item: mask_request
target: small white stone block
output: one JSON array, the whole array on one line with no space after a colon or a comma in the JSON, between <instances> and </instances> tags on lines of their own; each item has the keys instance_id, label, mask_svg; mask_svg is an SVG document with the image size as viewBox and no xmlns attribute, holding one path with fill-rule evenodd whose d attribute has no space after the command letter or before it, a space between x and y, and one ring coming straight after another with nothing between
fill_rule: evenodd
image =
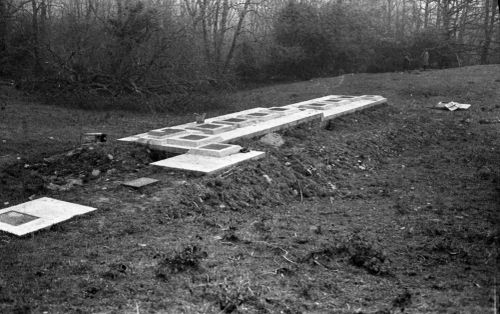
<instances>
[{"instance_id":1,"label":"small white stone block","mask_svg":"<svg viewBox=\"0 0 500 314\"><path fill-rule=\"evenodd\" d=\"M140 135L136 140L136 142L145 144L150 145L162 145L167 138L177 136L187 135L188 131L181 129L176 129L166 128L164 129L152 130L147 133Z\"/></svg>"},{"instance_id":2,"label":"small white stone block","mask_svg":"<svg viewBox=\"0 0 500 314\"><path fill-rule=\"evenodd\" d=\"M193 154L198 155L218 157L222 157L234 154L240 152L242 146L236 145L214 143L191 149L188 152L188 154Z\"/></svg>"},{"instance_id":3,"label":"small white stone block","mask_svg":"<svg viewBox=\"0 0 500 314\"><path fill-rule=\"evenodd\" d=\"M300 108L314 109L317 110L326 110L344 105L347 102L345 102L341 100L337 101L333 100L330 101L324 100L320 102L308 103L310 104L301 105Z\"/></svg>"},{"instance_id":4,"label":"small white stone block","mask_svg":"<svg viewBox=\"0 0 500 314\"><path fill-rule=\"evenodd\" d=\"M81 215L96 210L95 208L62 201L45 197L38 199L0 210L0 230L20 236L40 230L69 219L77 215Z\"/></svg>"},{"instance_id":5,"label":"small white stone block","mask_svg":"<svg viewBox=\"0 0 500 314\"><path fill-rule=\"evenodd\" d=\"M238 118L234 117L233 118L229 118L221 120L218 120L214 121L214 123L225 124L233 125L238 128L244 127L255 123L256 121L254 120L242 118Z\"/></svg>"},{"instance_id":6,"label":"small white stone block","mask_svg":"<svg viewBox=\"0 0 500 314\"><path fill-rule=\"evenodd\" d=\"M124 182L123 181L122 185L133 188L138 189L143 187L149 185L159 182L159 180L145 177L144 177L133 180Z\"/></svg>"},{"instance_id":7,"label":"small white stone block","mask_svg":"<svg viewBox=\"0 0 500 314\"><path fill-rule=\"evenodd\" d=\"M250 119L255 120L260 122L265 121L266 121L277 118L280 115L266 110L262 110L262 111L251 113L248 114L244 116L241 116L241 118Z\"/></svg>"},{"instance_id":8,"label":"small white stone block","mask_svg":"<svg viewBox=\"0 0 500 314\"><path fill-rule=\"evenodd\" d=\"M184 147L198 147L204 145L221 141L221 138L218 136L213 136L202 134L187 134L189 135L184 135L177 137L168 138L164 141L166 145L170 144L172 145Z\"/></svg>"},{"instance_id":9,"label":"small white stone block","mask_svg":"<svg viewBox=\"0 0 500 314\"><path fill-rule=\"evenodd\" d=\"M270 112L276 115L277 116L282 116L298 112L299 110L300 109L296 108L278 107L271 107L266 109L267 112Z\"/></svg>"},{"instance_id":10,"label":"small white stone block","mask_svg":"<svg viewBox=\"0 0 500 314\"><path fill-rule=\"evenodd\" d=\"M224 124L208 123L205 123L201 124L194 124L185 128L198 131L209 134L217 134L221 133L226 132L235 128L235 126L234 125Z\"/></svg>"},{"instance_id":11,"label":"small white stone block","mask_svg":"<svg viewBox=\"0 0 500 314\"><path fill-rule=\"evenodd\" d=\"M152 130L148 132L148 136L156 138L172 137L173 136L185 134L187 133L187 131L183 129L169 128L164 128L162 129Z\"/></svg>"},{"instance_id":12,"label":"small white stone block","mask_svg":"<svg viewBox=\"0 0 500 314\"><path fill-rule=\"evenodd\" d=\"M171 169L175 169L189 171L206 174L212 174L245 161L257 159L264 157L265 152L257 151L251 151L246 153L238 153L223 157L218 157L206 156L191 154L186 154L180 155L170 158L152 163L154 165Z\"/></svg>"},{"instance_id":13,"label":"small white stone block","mask_svg":"<svg viewBox=\"0 0 500 314\"><path fill-rule=\"evenodd\" d=\"M350 100L354 99L359 98L359 96L345 95L332 95L327 98L324 100L335 99L341 99Z\"/></svg>"}]
</instances>

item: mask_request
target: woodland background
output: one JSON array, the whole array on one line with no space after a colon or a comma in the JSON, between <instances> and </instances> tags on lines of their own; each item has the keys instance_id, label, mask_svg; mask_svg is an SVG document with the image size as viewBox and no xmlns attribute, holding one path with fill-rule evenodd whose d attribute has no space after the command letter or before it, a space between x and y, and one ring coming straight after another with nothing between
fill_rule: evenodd
<instances>
[{"instance_id":1,"label":"woodland background","mask_svg":"<svg viewBox=\"0 0 500 314\"><path fill-rule=\"evenodd\" d=\"M24 0L0 0L0 76L24 90L38 93L45 101L79 107L136 109L145 107L157 110L179 110L188 108L194 102L217 102L210 96L212 92L280 81L300 80L360 72L383 72L418 69L422 67L422 54L425 49L429 51L431 69L500 62L500 31L498 0L340 0L332 1L310 0Z\"/></svg>"}]
</instances>

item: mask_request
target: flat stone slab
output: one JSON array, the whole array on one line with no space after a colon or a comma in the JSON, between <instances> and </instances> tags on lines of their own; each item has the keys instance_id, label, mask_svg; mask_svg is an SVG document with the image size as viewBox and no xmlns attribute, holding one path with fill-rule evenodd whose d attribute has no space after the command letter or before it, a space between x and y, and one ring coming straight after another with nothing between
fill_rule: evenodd
<instances>
[{"instance_id":1,"label":"flat stone slab","mask_svg":"<svg viewBox=\"0 0 500 314\"><path fill-rule=\"evenodd\" d=\"M338 107L336 107L323 111L324 118L323 119L324 122L331 120L337 117L351 113L388 102L386 98L379 96L376 98L367 98L359 97L351 102Z\"/></svg>"},{"instance_id":2,"label":"flat stone slab","mask_svg":"<svg viewBox=\"0 0 500 314\"><path fill-rule=\"evenodd\" d=\"M292 114L297 112L301 109L296 108L278 107L271 107L264 110L267 112L273 113L276 117L281 116Z\"/></svg>"},{"instance_id":3,"label":"flat stone slab","mask_svg":"<svg viewBox=\"0 0 500 314\"><path fill-rule=\"evenodd\" d=\"M223 157L204 156L192 154L186 154L180 155L170 158L152 163L152 165L173 169L181 170L206 174L212 174L236 165L245 161L258 159L264 157L265 152L257 151L252 151L245 153L238 153Z\"/></svg>"},{"instance_id":4,"label":"flat stone slab","mask_svg":"<svg viewBox=\"0 0 500 314\"><path fill-rule=\"evenodd\" d=\"M149 185L159 182L159 180L151 178L143 177L139 178L134 180L123 182L122 185L133 188L138 189L143 187Z\"/></svg>"},{"instance_id":5,"label":"flat stone slab","mask_svg":"<svg viewBox=\"0 0 500 314\"><path fill-rule=\"evenodd\" d=\"M360 96L344 95L330 95L280 107L262 108L254 108L207 119L205 124L223 124L232 126L232 129L211 136L202 130L195 129L182 136L177 135L154 139L146 133L136 135L120 139L120 141L130 141L143 143L154 149L177 153L185 153L190 149L213 143L225 143L244 138L251 138L294 126L300 124L318 120L323 123L336 117L387 102L384 97L377 95L364 95ZM183 130L196 124L190 123L176 126L171 128ZM206 138L194 138L192 137L207 136Z\"/></svg>"},{"instance_id":6,"label":"flat stone slab","mask_svg":"<svg viewBox=\"0 0 500 314\"><path fill-rule=\"evenodd\" d=\"M213 136L205 134L189 134L176 137L168 138L164 141L166 145L172 145L184 147L188 149L193 147L197 147L208 144L213 143L220 142L221 138L217 136Z\"/></svg>"},{"instance_id":7,"label":"flat stone slab","mask_svg":"<svg viewBox=\"0 0 500 314\"><path fill-rule=\"evenodd\" d=\"M25 235L67 220L77 215L81 215L96 210L95 208L67 202L45 197L17 205L0 210L0 230L19 236Z\"/></svg>"},{"instance_id":8,"label":"flat stone slab","mask_svg":"<svg viewBox=\"0 0 500 314\"><path fill-rule=\"evenodd\" d=\"M218 157L222 157L234 154L239 152L243 148L238 145L222 144L218 143L214 143L191 149L188 152L188 154L193 154L198 155Z\"/></svg>"},{"instance_id":9,"label":"flat stone slab","mask_svg":"<svg viewBox=\"0 0 500 314\"><path fill-rule=\"evenodd\" d=\"M158 138L176 136L174 135L179 135L187 133L187 131L183 129L175 128L162 128L164 129L152 130L147 133L148 136Z\"/></svg>"},{"instance_id":10,"label":"flat stone slab","mask_svg":"<svg viewBox=\"0 0 500 314\"><path fill-rule=\"evenodd\" d=\"M224 124L208 123L204 123L202 124L193 124L192 126L188 126L187 129L189 129L204 132L202 133L213 134L217 134L225 132L231 130L235 128L235 126L230 124Z\"/></svg>"},{"instance_id":11,"label":"flat stone slab","mask_svg":"<svg viewBox=\"0 0 500 314\"><path fill-rule=\"evenodd\" d=\"M260 122L254 125L235 129L218 135L222 138L222 142L225 143L239 139L250 138L256 137L267 133L289 128L296 125L313 121L321 122L323 118L323 112L318 110L306 109L302 110L296 110L295 112L288 115L280 116L270 120Z\"/></svg>"},{"instance_id":12,"label":"flat stone slab","mask_svg":"<svg viewBox=\"0 0 500 314\"><path fill-rule=\"evenodd\" d=\"M255 122L257 121L250 119L240 118L232 117L234 118L229 118L221 120L217 120L213 122L215 123L224 124L234 125L236 127L242 127L257 123Z\"/></svg>"},{"instance_id":13,"label":"flat stone slab","mask_svg":"<svg viewBox=\"0 0 500 314\"><path fill-rule=\"evenodd\" d=\"M327 110L332 108L341 106L347 103L341 100L337 101L333 101L323 100L325 101L310 103L305 105L301 105L300 108L314 109L317 110Z\"/></svg>"},{"instance_id":14,"label":"flat stone slab","mask_svg":"<svg viewBox=\"0 0 500 314\"><path fill-rule=\"evenodd\" d=\"M260 122L263 121L267 121L275 118L279 116L280 115L274 112L271 112L267 110L263 110L261 111L250 113L246 115L240 116L240 118L249 119L255 120Z\"/></svg>"}]
</instances>

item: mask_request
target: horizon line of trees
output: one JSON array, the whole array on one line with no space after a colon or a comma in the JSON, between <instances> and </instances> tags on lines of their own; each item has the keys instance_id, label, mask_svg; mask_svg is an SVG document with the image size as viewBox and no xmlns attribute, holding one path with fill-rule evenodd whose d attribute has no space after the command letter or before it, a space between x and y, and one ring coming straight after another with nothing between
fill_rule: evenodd
<instances>
[{"instance_id":1,"label":"horizon line of trees","mask_svg":"<svg viewBox=\"0 0 500 314\"><path fill-rule=\"evenodd\" d=\"M205 90L232 85L236 82L250 83L281 79L307 79L317 76L336 75L348 72L384 72L421 67L422 51L429 50L431 67L449 67L500 62L500 30L498 0L337 0L333 1L311 0L0 0L0 76L33 82L33 87L51 82L49 88L83 88L102 95L133 94L149 95L183 93L195 90Z\"/></svg>"}]
</instances>

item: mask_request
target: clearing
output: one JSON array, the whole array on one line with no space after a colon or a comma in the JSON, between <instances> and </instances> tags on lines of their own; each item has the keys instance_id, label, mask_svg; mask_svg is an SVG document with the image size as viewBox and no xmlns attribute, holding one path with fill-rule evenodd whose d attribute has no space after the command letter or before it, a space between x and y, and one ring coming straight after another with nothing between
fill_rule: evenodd
<instances>
[{"instance_id":1,"label":"clearing","mask_svg":"<svg viewBox=\"0 0 500 314\"><path fill-rule=\"evenodd\" d=\"M23 238L0 233L0 313L160 313L437 313L494 313L494 304L498 305L498 264L500 190L500 64L410 73L359 74L272 86L224 95L225 110L208 113L208 117L255 107L279 106L331 94L375 94L385 96L389 103L333 120L325 129L311 123L281 132L286 144L278 149L253 139L234 143L267 153L264 159L248 162L216 176L202 177L150 167L148 163L163 157L142 147L118 142L117 138L191 121L194 117L154 113L140 114L119 111L95 112L41 105L25 99L16 91L4 86L0 91L7 103L0 113L0 209L44 196L98 208L98 210ZM107 144L79 147L80 133L93 131L108 133ZM432 108L439 100L473 104L469 110L451 112ZM121 186L121 182L142 177L160 179L159 183L137 190Z\"/></svg>"}]
</instances>

